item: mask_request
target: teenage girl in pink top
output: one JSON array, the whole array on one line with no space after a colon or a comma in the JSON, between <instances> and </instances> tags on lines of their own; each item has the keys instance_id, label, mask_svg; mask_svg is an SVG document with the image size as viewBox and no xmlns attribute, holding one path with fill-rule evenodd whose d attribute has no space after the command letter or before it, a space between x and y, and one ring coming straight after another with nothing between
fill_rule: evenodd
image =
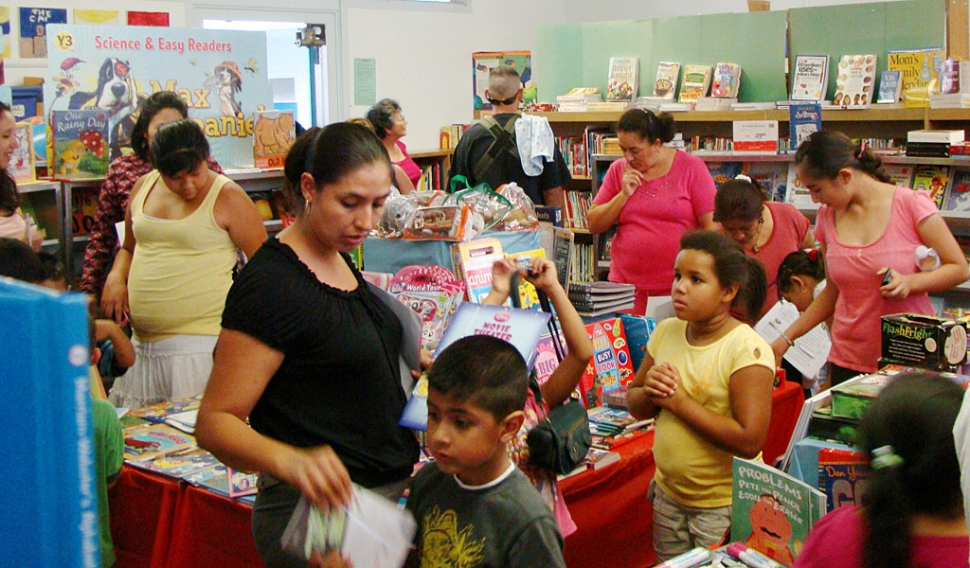
<instances>
[{"instance_id":1,"label":"teenage girl in pink top","mask_svg":"<svg viewBox=\"0 0 970 568\"><path fill-rule=\"evenodd\" d=\"M821 204L817 218L816 236L823 252L828 273L827 285L807 310L771 345L779 361L793 341L833 314L832 347L829 358L833 386L858 373L876 371L880 351L881 315L905 312L931 315L935 313L927 293L945 291L966 280L970 273L965 257L934 204L925 193L892 185L882 168L881 160L863 146L856 144L840 132L820 131L813 134L800 146L796 155L797 173L803 185L810 190L813 201ZM920 272L915 263L915 248L922 244L935 248L942 263L934 271Z\"/></svg>"}]
</instances>

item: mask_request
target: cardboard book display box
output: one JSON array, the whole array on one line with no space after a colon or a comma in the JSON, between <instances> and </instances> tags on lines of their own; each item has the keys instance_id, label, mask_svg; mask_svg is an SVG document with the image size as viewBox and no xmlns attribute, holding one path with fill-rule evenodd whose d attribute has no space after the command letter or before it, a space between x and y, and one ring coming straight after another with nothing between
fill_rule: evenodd
<instances>
[{"instance_id":1,"label":"cardboard book display box","mask_svg":"<svg viewBox=\"0 0 970 568\"><path fill-rule=\"evenodd\" d=\"M882 316L881 334L882 348L881 353L883 361L942 371L952 371L967 360L967 322L913 314L894 314Z\"/></svg>"}]
</instances>

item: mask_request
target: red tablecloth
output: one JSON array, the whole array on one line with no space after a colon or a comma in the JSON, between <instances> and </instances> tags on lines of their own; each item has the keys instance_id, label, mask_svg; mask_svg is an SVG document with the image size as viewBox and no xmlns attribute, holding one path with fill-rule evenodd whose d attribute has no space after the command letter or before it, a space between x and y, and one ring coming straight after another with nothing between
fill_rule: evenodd
<instances>
[{"instance_id":1,"label":"red tablecloth","mask_svg":"<svg viewBox=\"0 0 970 568\"><path fill-rule=\"evenodd\" d=\"M110 492L112 533L118 558L116 568L199 568L215 566L222 568L262 568L251 533L251 508L247 505L165 477L144 472L126 465L118 482ZM579 530L566 539L565 558L569 568L608 566L651 567L655 559L652 543L652 505L646 498L647 489L654 475L653 436L651 432L617 448L622 457L619 462L563 480L561 484L565 500ZM785 451L803 402L802 389L795 383L785 383L773 393L771 426L763 454L767 464Z\"/></svg>"}]
</instances>

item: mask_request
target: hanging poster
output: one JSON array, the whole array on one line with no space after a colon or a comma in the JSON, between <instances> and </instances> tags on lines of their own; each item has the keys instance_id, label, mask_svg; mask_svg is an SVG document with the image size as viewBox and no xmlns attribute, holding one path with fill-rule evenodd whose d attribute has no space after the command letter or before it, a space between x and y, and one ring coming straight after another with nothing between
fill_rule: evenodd
<instances>
[{"instance_id":1,"label":"hanging poster","mask_svg":"<svg viewBox=\"0 0 970 568\"><path fill-rule=\"evenodd\" d=\"M159 90L174 91L188 104L190 116L202 126L209 139L213 154L222 166L253 166L252 116L256 110L272 109L272 93L266 74L266 32L174 28L53 25L48 28L48 79L44 84L44 104L47 111L98 108L107 111L109 118L109 145L112 158L130 151L130 138L141 101Z\"/></svg>"},{"instance_id":2,"label":"hanging poster","mask_svg":"<svg viewBox=\"0 0 970 568\"><path fill-rule=\"evenodd\" d=\"M67 20L67 9L61 9L26 7L20 7L20 24L19 57L24 58L47 58L46 29L47 24L65 24Z\"/></svg>"},{"instance_id":3,"label":"hanging poster","mask_svg":"<svg viewBox=\"0 0 970 568\"><path fill-rule=\"evenodd\" d=\"M11 57L11 45L14 41L11 35L10 15L10 11L9 7L0 7L0 32L2 32L3 40L3 47L2 56L5 60Z\"/></svg>"},{"instance_id":4,"label":"hanging poster","mask_svg":"<svg viewBox=\"0 0 970 568\"><path fill-rule=\"evenodd\" d=\"M488 87L489 70L502 65L514 67L520 75L520 80L523 90L523 102L533 102L537 100L537 87L532 77L531 66L531 53L527 51L506 51L502 52L476 52L472 53L473 65L473 95L474 109L491 109L492 106L485 97L485 91Z\"/></svg>"},{"instance_id":5,"label":"hanging poster","mask_svg":"<svg viewBox=\"0 0 970 568\"><path fill-rule=\"evenodd\" d=\"M146 26L169 27L170 23L169 13L165 12L127 11L128 26Z\"/></svg>"},{"instance_id":6,"label":"hanging poster","mask_svg":"<svg viewBox=\"0 0 970 568\"><path fill-rule=\"evenodd\" d=\"M76 9L74 11L74 24L81 24L118 25L124 25L120 16L121 12L117 10Z\"/></svg>"}]
</instances>

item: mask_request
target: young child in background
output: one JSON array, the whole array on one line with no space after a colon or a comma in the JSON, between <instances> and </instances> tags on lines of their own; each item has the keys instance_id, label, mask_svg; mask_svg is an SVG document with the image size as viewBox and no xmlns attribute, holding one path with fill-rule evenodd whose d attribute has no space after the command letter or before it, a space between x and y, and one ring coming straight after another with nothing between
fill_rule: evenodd
<instances>
[{"instance_id":1,"label":"young child in background","mask_svg":"<svg viewBox=\"0 0 970 568\"><path fill-rule=\"evenodd\" d=\"M567 353L548 379L539 387L541 401L536 400L532 387L528 391L524 409L525 417L522 427L509 444L509 455L530 480L553 512L563 537L568 536L577 530L564 501L554 472L529 465L527 434L548 415L551 409L565 402L576 388L593 354L593 347L585 326L558 280L555 262L545 258L534 258L528 270L518 268L514 260L506 258L493 264L492 277L492 289L483 304L502 305L511 293L512 276L516 274L528 281L547 296L558 317Z\"/></svg>"},{"instance_id":2,"label":"young child in background","mask_svg":"<svg viewBox=\"0 0 970 568\"><path fill-rule=\"evenodd\" d=\"M659 563L697 547L709 548L722 538L730 524L732 457L758 458L768 433L775 363L771 348L754 330L731 316L732 306L744 305L750 318L759 315L766 290L766 274L760 261L745 254L741 246L725 234L701 230L683 235L675 262L671 294L676 317L661 321L649 341L646 355L628 393L629 411L640 420L657 416L654 452L657 469L648 497L653 501L654 545Z\"/></svg>"},{"instance_id":3,"label":"young child in background","mask_svg":"<svg viewBox=\"0 0 970 568\"><path fill-rule=\"evenodd\" d=\"M964 516L961 476L954 440L953 430L965 391L950 380L917 372L896 377L880 394L861 420L857 441L860 450L871 458L861 507L852 505L842 506L823 517L811 530L804 546L795 563L795 568L899 568L967 566L970 542Z\"/></svg>"},{"instance_id":4,"label":"young child in background","mask_svg":"<svg viewBox=\"0 0 970 568\"><path fill-rule=\"evenodd\" d=\"M822 255L820 251L814 249L794 252L787 255L779 266L777 280L779 295L785 300L793 304L801 314L805 311L824 288L826 283L825 269ZM827 370L824 365L815 377L802 376L802 384L807 399L820 389L824 390L829 386L826 384ZM830 317L824 324L827 332L831 323Z\"/></svg>"},{"instance_id":5,"label":"young child in background","mask_svg":"<svg viewBox=\"0 0 970 568\"><path fill-rule=\"evenodd\" d=\"M436 566L462 559L469 565L497 567L564 567L563 540L552 514L528 479L508 457L507 446L522 427L529 379L525 361L512 344L490 336L474 335L458 340L440 353L429 370L428 417L427 445L435 461L423 466L413 479L407 505L417 521L416 552L411 554L409 566Z\"/></svg>"}]
</instances>

